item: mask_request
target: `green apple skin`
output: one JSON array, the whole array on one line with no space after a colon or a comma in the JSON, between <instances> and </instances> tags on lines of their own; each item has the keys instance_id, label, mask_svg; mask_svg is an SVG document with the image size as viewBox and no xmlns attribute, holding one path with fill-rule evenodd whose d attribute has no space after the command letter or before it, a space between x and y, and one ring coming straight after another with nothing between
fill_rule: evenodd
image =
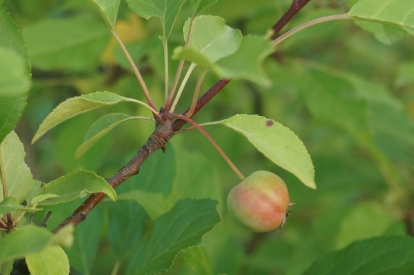
<instances>
[{"instance_id":1,"label":"green apple skin","mask_svg":"<svg viewBox=\"0 0 414 275\"><path fill-rule=\"evenodd\" d=\"M256 171L235 187L229 192L227 202L227 207L230 214L240 223L248 229L255 232L266 232L274 230L284 222L289 204L289 194L285 183L280 177L270 172L264 171Z\"/></svg>"}]
</instances>

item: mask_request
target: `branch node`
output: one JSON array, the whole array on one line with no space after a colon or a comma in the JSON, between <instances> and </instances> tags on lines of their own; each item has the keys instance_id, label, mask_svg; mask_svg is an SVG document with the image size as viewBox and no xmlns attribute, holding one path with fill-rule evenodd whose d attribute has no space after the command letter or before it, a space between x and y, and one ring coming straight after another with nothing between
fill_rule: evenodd
<instances>
[{"instance_id":1,"label":"branch node","mask_svg":"<svg viewBox=\"0 0 414 275\"><path fill-rule=\"evenodd\" d=\"M151 139L155 142L158 147L162 149L165 154L166 148L166 144L168 140L165 137L162 133L155 131L154 131L151 136L150 139Z\"/></svg>"},{"instance_id":2,"label":"branch node","mask_svg":"<svg viewBox=\"0 0 414 275\"><path fill-rule=\"evenodd\" d=\"M82 221L86 219L86 214L82 212L79 213L80 218Z\"/></svg>"}]
</instances>

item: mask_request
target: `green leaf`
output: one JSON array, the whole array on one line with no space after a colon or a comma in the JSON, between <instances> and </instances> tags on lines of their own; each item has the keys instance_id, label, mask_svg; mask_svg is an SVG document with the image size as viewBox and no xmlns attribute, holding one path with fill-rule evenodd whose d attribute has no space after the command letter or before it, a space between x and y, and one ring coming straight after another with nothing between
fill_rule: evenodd
<instances>
[{"instance_id":1,"label":"green leaf","mask_svg":"<svg viewBox=\"0 0 414 275\"><path fill-rule=\"evenodd\" d=\"M410 62L404 62L400 64L399 63L398 73L397 77L395 81L396 86L399 88L410 85L414 85L414 63Z\"/></svg>"},{"instance_id":2,"label":"green leaf","mask_svg":"<svg viewBox=\"0 0 414 275\"><path fill-rule=\"evenodd\" d=\"M372 32L379 41L385 44L390 45L404 37L407 32L413 34L414 34L414 16L411 15L414 10L414 5L412 1L406 0L402 3L404 1L394 0L381 0L377 1L369 0L361 0L351 8L348 14L356 19L361 19L354 22L365 30ZM369 20L370 22L361 20Z\"/></svg>"},{"instance_id":3,"label":"green leaf","mask_svg":"<svg viewBox=\"0 0 414 275\"><path fill-rule=\"evenodd\" d=\"M30 84L30 76L25 67L25 63L21 56L17 54L12 50L0 47L0 144L6 136L14 127L17 122L20 118L26 106ZM0 36L3 41L1 20L0 18ZM1 8L4 3L0 2L0 17L1 15Z\"/></svg>"},{"instance_id":4,"label":"green leaf","mask_svg":"<svg viewBox=\"0 0 414 275\"><path fill-rule=\"evenodd\" d=\"M182 59L193 62L204 68L211 68L213 63L222 58L235 53L242 41L242 36L240 30L233 29L226 25L224 19L218 16L203 15L195 17L193 31L188 47L178 47L174 50L174 54L173 58ZM187 40L187 36L190 28L191 18L184 24L183 32L185 40Z\"/></svg>"},{"instance_id":5,"label":"green leaf","mask_svg":"<svg viewBox=\"0 0 414 275\"><path fill-rule=\"evenodd\" d=\"M97 6L101 13L103 17L112 28L114 27L117 15L120 2L120 0L89 0Z\"/></svg>"},{"instance_id":6,"label":"green leaf","mask_svg":"<svg viewBox=\"0 0 414 275\"><path fill-rule=\"evenodd\" d=\"M22 32L28 48L30 59L34 66L44 70L66 69L75 70L79 70L90 66L99 59L109 40L110 35L104 23L87 17L71 17L62 19L49 19L27 26Z\"/></svg>"},{"instance_id":7,"label":"green leaf","mask_svg":"<svg viewBox=\"0 0 414 275\"><path fill-rule=\"evenodd\" d=\"M201 200L196 200L186 199L178 201L174 208L169 212L159 218L154 222L153 229L148 238L144 240L133 254L127 268L126 274L158 274L166 271L171 265L173 260L178 252L188 247L201 245L204 234L211 230L220 220L220 218L216 210L217 201L207 199Z\"/></svg>"},{"instance_id":8,"label":"green leaf","mask_svg":"<svg viewBox=\"0 0 414 275\"><path fill-rule=\"evenodd\" d=\"M363 137L371 143L376 143L376 146L389 156L402 155L410 155L414 144L414 123L407 115L402 103L380 84L366 80L357 75L328 68L322 66L314 65L313 67L321 72L311 72L307 74L311 78L310 83L305 80L302 81L302 84L315 88L310 93L307 88L303 90L303 96L307 101L312 113L317 117L326 121L334 122L349 131L359 140ZM321 97L325 98L324 102L319 101ZM384 139L389 141L385 144L382 143ZM324 104L328 99L330 104ZM349 90L353 94L348 94Z\"/></svg>"},{"instance_id":9,"label":"green leaf","mask_svg":"<svg viewBox=\"0 0 414 275\"><path fill-rule=\"evenodd\" d=\"M140 244L139 242L145 233L145 230L148 226L149 222L149 218L145 210L139 204L134 201L118 201L114 203L108 203L108 212L109 216L108 218L109 222L108 237L117 259L121 260L136 248ZM153 201L153 205L157 203L157 201Z\"/></svg>"},{"instance_id":10,"label":"green leaf","mask_svg":"<svg viewBox=\"0 0 414 275\"><path fill-rule=\"evenodd\" d=\"M341 71L336 71L332 68L321 69L325 74L336 76L345 80L349 82L353 86L354 92L359 98L364 99L370 102L375 103L385 104L394 109L402 111L404 108L401 102L397 98L393 97L389 91L382 85L365 79L358 75Z\"/></svg>"},{"instance_id":11,"label":"green leaf","mask_svg":"<svg viewBox=\"0 0 414 275\"><path fill-rule=\"evenodd\" d=\"M0 274L10 274L12 273L14 261L12 260L10 261L8 261L0 265Z\"/></svg>"},{"instance_id":12,"label":"green leaf","mask_svg":"<svg viewBox=\"0 0 414 275\"><path fill-rule=\"evenodd\" d=\"M153 193L145 191L139 190L133 190L123 193L118 196L118 200L129 200L134 201L143 207L153 221L170 210L174 206L174 202L168 199L165 195L158 193Z\"/></svg>"},{"instance_id":13,"label":"green leaf","mask_svg":"<svg viewBox=\"0 0 414 275\"><path fill-rule=\"evenodd\" d=\"M7 49L0 47L0 60L3 60L0 64L0 88L1 86L0 94L2 97L9 98L19 96L26 95L30 85L30 79L28 74L25 70L25 66L24 61L19 55L12 50Z\"/></svg>"},{"instance_id":14,"label":"green leaf","mask_svg":"<svg viewBox=\"0 0 414 275\"><path fill-rule=\"evenodd\" d=\"M341 225L336 241L336 247L340 249L345 247L355 241L380 236L394 223L396 222L385 209L377 203L366 203L352 208L350 213L345 217L343 219Z\"/></svg>"},{"instance_id":15,"label":"green leaf","mask_svg":"<svg viewBox=\"0 0 414 275\"><path fill-rule=\"evenodd\" d=\"M0 170L0 201L4 199L3 194L3 177L5 178L7 185L8 195L16 199L17 203L22 203L30 193L33 185L33 180L31 172L29 168L24 161L25 155L24 147L16 133L12 130L6 137L0 145L0 168L2 165L3 170ZM1 175L1 171L4 171L4 175Z\"/></svg>"},{"instance_id":16,"label":"green leaf","mask_svg":"<svg viewBox=\"0 0 414 275\"><path fill-rule=\"evenodd\" d=\"M135 116L129 116L125 114L121 113L113 113L111 114L105 115L97 120L89 129L86 134L83 143L77 149L75 153L75 158L79 158L90 148L97 142L105 135L117 126L123 122L134 119L142 119L151 120L150 118Z\"/></svg>"},{"instance_id":17,"label":"green leaf","mask_svg":"<svg viewBox=\"0 0 414 275\"><path fill-rule=\"evenodd\" d=\"M186 139L184 136L182 141L179 137L175 137L175 142L173 146L176 146L176 156L177 162L176 175L174 179L173 188L170 197L176 200L185 198L204 199L208 198L220 201L223 199L223 189L221 185L219 172L217 170L215 165L211 165L211 159L197 151L192 151L185 149ZM223 207L222 203L219 207Z\"/></svg>"},{"instance_id":18,"label":"green leaf","mask_svg":"<svg viewBox=\"0 0 414 275\"><path fill-rule=\"evenodd\" d=\"M26 261L28 268L32 275L69 275L70 270L68 258L63 250L60 246L50 246L40 252L30 255L26 257Z\"/></svg>"},{"instance_id":19,"label":"green leaf","mask_svg":"<svg viewBox=\"0 0 414 275\"><path fill-rule=\"evenodd\" d=\"M7 9L4 4L4 1L0 1L0 48L3 48L9 51L12 51L19 55L24 61L23 61L27 78L29 78L31 67L28 55L26 46L21 33L13 21ZM13 65L13 63L8 63L4 63L8 65ZM1 76L3 72L0 75Z\"/></svg>"},{"instance_id":20,"label":"green leaf","mask_svg":"<svg viewBox=\"0 0 414 275\"><path fill-rule=\"evenodd\" d=\"M26 198L26 199L27 204L31 204L30 203L40 190L41 187L43 183L42 182L37 180L33 180L33 186L31 190L31 191Z\"/></svg>"},{"instance_id":21,"label":"green leaf","mask_svg":"<svg viewBox=\"0 0 414 275\"><path fill-rule=\"evenodd\" d=\"M0 216L9 213L13 212L11 211L20 210L30 212L34 212L39 210L41 209L34 209L25 207L22 205L17 203L16 199L12 197L8 197L1 201L0 204Z\"/></svg>"},{"instance_id":22,"label":"green leaf","mask_svg":"<svg viewBox=\"0 0 414 275\"><path fill-rule=\"evenodd\" d=\"M237 79L246 79L264 86L269 86L271 82L265 73L262 64L264 59L269 55L274 52L274 50L269 40L265 37L248 35L244 37L239 49L233 54L222 59L217 62L214 67L214 71L222 78Z\"/></svg>"},{"instance_id":23,"label":"green leaf","mask_svg":"<svg viewBox=\"0 0 414 275\"><path fill-rule=\"evenodd\" d=\"M54 152L56 164L61 168L62 168L64 173L69 173L81 169L92 171L97 171L101 167L103 159L108 156L107 154L112 140L113 140L112 136L104 137L100 142L100 146L94 146L81 158L77 160L74 155L74 153L79 145L82 144L83 137L80 133L86 133L89 128L100 116L99 112L89 112L79 116L74 117L59 126L59 130L54 132L53 139L52 149Z\"/></svg>"},{"instance_id":24,"label":"green leaf","mask_svg":"<svg viewBox=\"0 0 414 275\"><path fill-rule=\"evenodd\" d=\"M210 5L218 1L216 0L190 0L190 1L192 8L194 14L198 14L199 13L205 8Z\"/></svg>"},{"instance_id":25,"label":"green leaf","mask_svg":"<svg viewBox=\"0 0 414 275\"><path fill-rule=\"evenodd\" d=\"M58 239L49 231L44 228L32 225L29 225L18 229L6 235L0 242L0 263L24 257L24 256L39 252L43 250L49 246L58 245L62 244L58 241L64 240L61 235ZM72 231L64 230L65 235L69 235L73 233L73 226L69 226L72 228Z\"/></svg>"},{"instance_id":26,"label":"green leaf","mask_svg":"<svg viewBox=\"0 0 414 275\"><path fill-rule=\"evenodd\" d=\"M88 215L86 222L76 228L73 245L71 248L64 248L65 251L69 259L70 266L78 271L82 274L87 275L91 275L92 262L96 255L96 254L101 236L101 234L105 227L105 216L103 215L102 208L98 206Z\"/></svg>"},{"instance_id":27,"label":"green leaf","mask_svg":"<svg viewBox=\"0 0 414 275\"><path fill-rule=\"evenodd\" d=\"M47 247L47 243L52 239L53 234L47 230L43 228L31 225L21 228L8 234L0 241L0 245L2 249L0 249L0 263L10 260L21 258L27 255L38 252L42 250Z\"/></svg>"},{"instance_id":28,"label":"green leaf","mask_svg":"<svg viewBox=\"0 0 414 275\"><path fill-rule=\"evenodd\" d=\"M211 265L210 261L204 247L192 247L185 250L185 259L188 265L195 271L200 275L214 275Z\"/></svg>"},{"instance_id":29,"label":"green leaf","mask_svg":"<svg viewBox=\"0 0 414 275\"><path fill-rule=\"evenodd\" d=\"M354 5L351 9L348 14L354 17L374 21L378 21L384 23L389 23L405 28L414 28L414 2L410 0L361 0Z\"/></svg>"},{"instance_id":30,"label":"green leaf","mask_svg":"<svg viewBox=\"0 0 414 275\"><path fill-rule=\"evenodd\" d=\"M48 183L43 185L36 197L32 200L31 204L37 203L40 205L53 205L73 200L87 193L91 194L92 193L102 192L109 196L112 200L116 200L116 194L114 189L106 182L104 178L100 177L93 172L80 170L82 171L76 171L61 177Z\"/></svg>"},{"instance_id":31,"label":"green leaf","mask_svg":"<svg viewBox=\"0 0 414 275\"><path fill-rule=\"evenodd\" d=\"M226 39L222 41L218 40L217 44L211 42L211 40L204 40L204 37L211 35L209 28L205 27L197 35L198 39L192 38L190 45L188 48L178 47L174 50L174 54L173 58L178 58L193 62L203 68L212 69L219 76L223 78L234 79L246 79L264 86L268 86L272 83L265 73L262 64L264 59L269 55L274 52L274 50L269 40L265 37L248 35L244 37L240 45L235 53L228 55L228 53L232 52L238 44L238 31L234 32L229 38L222 27L219 33ZM218 17L208 16L200 16L202 21L217 20L217 26L224 25L224 21L220 22L222 20ZM225 52L226 56L222 55L223 49L229 47L230 51ZM210 44L214 46L210 50ZM225 26L229 30L233 29ZM214 62L219 58L218 62ZM196 23L195 28L198 28Z\"/></svg>"},{"instance_id":32,"label":"green leaf","mask_svg":"<svg viewBox=\"0 0 414 275\"><path fill-rule=\"evenodd\" d=\"M66 247L71 247L74 241L74 225L70 223L62 228L56 233L53 236L50 242L49 241L50 245L60 245Z\"/></svg>"},{"instance_id":33,"label":"green leaf","mask_svg":"<svg viewBox=\"0 0 414 275\"><path fill-rule=\"evenodd\" d=\"M404 110L400 110L393 108L386 104L382 103L369 103L369 125L374 131L376 135L380 134L389 136L398 142L406 144L412 148L414 145L414 124L413 120L408 117Z\"/></svg>"},{"instance_id":34,"label":"green leaf","mask_svg":"<svg viewBox=\"0 0 414 275\"><path fill-rule=\"evenodd\" d=\"M367 123L367 117L368 111L367 104L363 97L368 97L363 95L363 89L359 96L352 93L353 89L349 82L345 81L339 77L334 76L315 70L308 70L300 83L302 87L300 91L303 98L312 115L317 119L326 122L339 126L356 137L365 140L371 140L371 133ZM323 97L323 101L319 100Z\"/></svg>"},{"instance_id":35,"label":"green leaf","mask_svg":"<svg viewBox=\"0 0 414 275\"><path fill-rule=\"evenodd\" d=\"M384 237L356 242L344 249L330 254L319 259L303 274L306 275L326 275L330 274L345 275L371 275L400 274L411 274L414 269L414 239L407 237Z\"/></svg>"},{"instance_id":36,"label":"green leaf","mask_svg":"<svg viewBox=\"0 0 414 275\"><path fill-rule=\"evenodd\" d=\"M387 45L391 45L403 38L407 33L406 31L398 27L397 27L390 25L367 21L361 20L355 20L355 24L359 26L363 29L374 34L375 38L379 41Z\"/></svg>"},{"instance_id":37,"label":"green leaf","mask_svg":"<svg viewBox=\"0 0 414 275\"><path fill-rule=\"evenodd\" d=\"M100 107L113 105L122 102L136 102L136 100L120 96L116 94L104 91L106 92L97 92L84 95L77 97L71 98L60 104L47 116L40 126L33 138L32 143L33 143L46 133L47 131L66 120L75 116Z\"/></svg>"},{"instance_id":38,"label":"green leaf","mask_svg":"<svg viewBox=\"0 0 414 275\"><path fill-rule=\"evenodd\" d=\"M301 140L289 129L281 124L266 118L253 115L236 115L231 118L216 122L213 124L222 124L232 129L246 137L255 147L274 163L293 174L307 186L311 188L316 188L314 180L314 168L310 156Z\"/></svg>"},{"instance_id":39,"label":"green leaf","mask_svg":"<svg viewBox=\"0 0 414 275\"><path fill-rule=\"evenodd\" d=\"M148 19L151 17L158 17L161 21L162 26L163 30L163 37L165 41L170 34L174 23L179 12L185 0L127 0L130 9L137 14L143 18Z\"/></svg>"}]
</instances>

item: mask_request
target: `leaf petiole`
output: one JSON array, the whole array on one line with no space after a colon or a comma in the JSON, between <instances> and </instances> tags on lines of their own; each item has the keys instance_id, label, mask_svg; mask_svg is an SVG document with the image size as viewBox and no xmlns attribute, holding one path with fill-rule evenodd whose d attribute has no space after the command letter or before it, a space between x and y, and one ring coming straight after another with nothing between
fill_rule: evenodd
<instances>
[{"instance_id":1,"label":"leaf petiole","mask_svg":"<svg viewBox=\"0 0 414 275\"><path fill-rule=\"evenodd\" d=\"M13 222L13 227L16 227L18 223L23 217L26 213L28 211L23 211L19 214L20 215L16 217ZM36 209L37 205L37 203L36 203L31 206L29 206L29 208L34 209Z\"/></svg>"},{"instance_id":2,"label":"leaf petiole","mask_svg":"<svg viewBox=\"0 0 414 275\"><path fill-rule=\"evenodd\" d=\"M199 93L201 86L202 83L207 72L205 69L199 77L193 97L192 103L190 108L188 112L185 114L187 117L191 117L194 112L197 102Z\"/></svg>"},{"instance_id":3,"label":"leaf petiole","mask_svg":"<svg viewBox=\"0 0 414 275\"><path fill-rule=\"evenodd\" d=\"M182 71L184 63L184 60L180 60L180 62L174 80L173 86L170 92L166 101L166 112L170 111L172 101L174 97L178 84ZM187 47L191 40L192 35L194 27L195 18L195 14L193 14L190 24L190 25L186 41L184 47Z\"/></svg>"},{"instance_id":4,"label":"leaf petiole","mask_svg":"<svg viewBox=\"0 0 414 275\"><path fill-rule=\"evenodd\" d=\"M309 21L297 27L296 27L289 31L278 37L272 41L272 45L275 47L276 46L291 36L300 31L314 25L321 23L335 20L352 19L348 14L339 14L337 15L332 15L319 18Z\"/></svg>"},{"instance_id":5,"label":"leaf petiole","mask_svg":"<svg viewBox=\"0 0 414 275\"><path fill-rule=\"evenodd\" d=\"M8 226L5 221L1 218L0 219L0 230L5 230L9 227Z\"/></svg>"},{"instance_id":6,"label":"leaf petiole","mask_svg":"<svg viewBox=\"0 0 414 275\"><path fill-rule=\"evenodd\" d=\"M168 45L167 41L164 35L164 40L162 41L164 50L164 63L165 69L164 67L165 81L165 100L166 102L168 98L169 84L169 70L168 65L169 67L168 54Z\"/></svg>"},{"instance_id":7,"label":"leaf petiole","mask_svg":"<svg viewBox=\"0 0 414 275\"><path fill-rule=\"evenodd\" d=\"M142 76L139 71L126 48L115 29L111 27L111 32L113 36L117 42L123 53L127 59L130 65L140 84L142 88L149 106L153 109L157 109L155 105L147 87L144 80L143 80ZM154 113L157 114L157 113L158 112Z\"/></svg>"},{"instance_id":8,"label":"leaf petiole","mask_svg":"<svg viewBox=\"0 0 414 275\"><path fill-rule=\"evenodd\" d=\"M124 101L136 103L143 106L147 108L153 112L158 118L159 116L159 112L154 109L154 108L143 102L142 101L130 98L128 98Z\"/></svg>"},{"instance_id":9,"label":"leaf petiole","mask_svg":"<svg viewBox=\"0 0 414 275\"><path fill-rule=\"evenodd\" d=\"M2 179L3 187L3 199L7 198L8 196L8 192L6 178L4 166L2 155L1 148L1 143L0 146L0 171Z\"/></svg>"},{"instance_id":10,"label":"leaf petiole","mask_svg":"<svg viewBox=\"0 0 414 275\"><path fill-rule=\"evenodd\" d=\"M194 63L192 63L188 69L188 70L181 84L177 94L171 107L171 108L170 112L173 113L180 98L183 90L192 72L197 65Z\"/></svg>"}]
</instances>

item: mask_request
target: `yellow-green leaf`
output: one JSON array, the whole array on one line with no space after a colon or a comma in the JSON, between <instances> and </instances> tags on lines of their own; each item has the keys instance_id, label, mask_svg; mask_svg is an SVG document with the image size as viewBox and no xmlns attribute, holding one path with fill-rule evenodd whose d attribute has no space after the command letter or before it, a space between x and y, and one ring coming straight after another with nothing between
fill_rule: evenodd
<instances>
[{"instance_id":1,"label":"yellow-green leaf","mask_svg":"<svg viewBox=\"0 0 414 275\"><path fill-rule=\"evenodd\" d=\"M303 143L291 130L279 123L267 118L254 115L236 115L230 118L217 122L213 124L222 124L232 129L246 137L255 147L274 163L293 174L307 186L311 188L316 188L314 177L314 169L312 161L308 152Z\"/></svg>"},{"instance_id":2,"label":"yellow-green leaf","mask_svg":"<svg viewBox=\"0 0 414 275\"><path fill-rule=\"evenodd\" d=\"M36 133L32 141L32 144L47 132L47 131L66 120L67 120L75 116L100 107L113 105L122 102L130 101L135 102L139 102L136 100L120 96L116 94L108 92L96 92L77 97L71 98L60 104L50 113L42 123Z\"/></svg>"},{"instance_id":3,"label":"yellow-green leaf","mask_svg":"<svg viewBox=\"0 0 414 275\"><path fill-rule=\"evenodd\" d=\"M16 133L12 130L6 137L0 145L0 167L3 166L1 171L4 171L4 175L0 177L0 202L3 198L3 177L6 181L7 185L8 195L16 199L17 203L23 202L30 193L33 186L33 180L31 172L29 168L24 161L25 153L23 145Z\"/></svg>"},{"instance_id":4,"label":"yellow-green leaf","mask_svg":"<svg viewBox=\"0 0 414 275\"><path fill-rule=\"evenodd\" d=\"M46 248L42 251L28 256L26 258L26 262L30 271L32 275L68 275L70 271L69 262L67 257L61 246L54 246L50 246Z\"/></svg>"},{"instance_id":5,"label":"yellow-green leaf","mask_svg":"<svg viewBox=\"0 0 414 275\"><path fill-rule=\"evenodd\" d=\"M36 196L32 199L32 204L36 203L40 205L53 205L73 200L84 194L102 192L109 196L112 200L116 200L116 194L114 189L101 177L92 172L82 170L80 171L76 171L61 177L46 184L45 183Z\"/></svg>"},{"instance_id":6,"label":"yellow-green leaf","mask_svg":"<svg viewBox=\"0 0 414 275\"><path fill-rule=\"evenodd\" d=\"M86 134L83 143L77 149L75 153L75 157L79 158L97 142L110 131L123 122L134 119L140 119L151 120L151 118L138 116L129 116L125 114L121 113L113 113L100 117L96 122L91 125Z\"/></svg>"}]
</instances>

